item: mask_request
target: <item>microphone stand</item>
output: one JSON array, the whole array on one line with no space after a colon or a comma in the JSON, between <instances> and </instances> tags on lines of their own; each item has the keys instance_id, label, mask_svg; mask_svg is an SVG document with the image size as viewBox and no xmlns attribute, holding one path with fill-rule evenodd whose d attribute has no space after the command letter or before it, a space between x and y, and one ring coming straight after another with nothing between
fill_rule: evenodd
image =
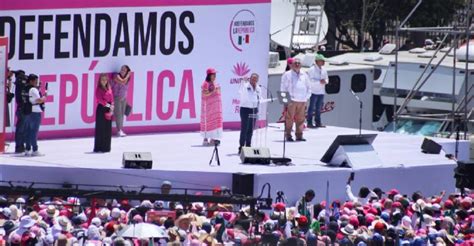
<instances>
[{"instance_id":1,"label":"microphone stand","mask_svg":"<svg viewBox=\"0 0 474 246\"><path fill-rule=\"evenodd\" d=\"M265 146L267 146L267 141L268 123L268 103L265 107L265 141ZM259 87L263 88L267 91L267 95L266 98L270 97L271 103L275 102L274 101L272 92L265 86L258 84ZM260 104L260 99L259 102Z\"/></svg>"},{"instance_id":2,"label":"microphone stand","mask_svg":"<svg viewBox=\"0 0 474 246\"><path fill-rule=\"evenodd\" d=\"M359 103L360 108L359 111L359 136L361 135L362 119L363 102L360 99L355 93L352 89L349 89L352 94L357 100Z\"/></svg>"},{"instance_id":3,"label":"microphone stand","mask_svg":"<svg viewBox=\"0 0 474 246\"><path fill-rule=\"evenodd\" d=\"M288 113L287 103L283 103L285 108L286 108L284 122L283 139L283 151L281 161L282 164L283 162L283 165L289 165L287 164L291 162L291 159L288 158L287 159L285 155L286 151L286 126L287 128L286 116ZM288 97L288 94L287 95Z\"/></svg>"}]
</instances>

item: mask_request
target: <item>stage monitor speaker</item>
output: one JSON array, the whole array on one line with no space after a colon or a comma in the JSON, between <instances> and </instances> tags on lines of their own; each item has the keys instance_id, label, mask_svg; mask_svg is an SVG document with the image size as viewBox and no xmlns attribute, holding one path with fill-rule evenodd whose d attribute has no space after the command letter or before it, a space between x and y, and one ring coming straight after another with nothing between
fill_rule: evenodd
<instances>
[{"instance_id":1,"label":"stage monitor speaker","mask_svg":"<svg viewBox=\"0 0 474 246\"><path fill-rule=\"evenodd\" d=\"M454 176L456 180L455 186L458 188L463 188L474 189L474 162L463 162L459 161L457 166L454 170Z\"/></svg>"},{"instance_id":2,"label":"stage monitor speaker","mask_svg":"<svg viewBox=\"0 0 474 246\"><path fill-rule=\"evenodd\" d=\"M152 167L152 156L150 152L124 152L123 155L123 168L138 169L151 169Z\"/></svg>"},{"instance_id":3,"label":"stage monitor speaker","mask_svg":"<svg viewBox=\"0 0 474 246\"><path fill-rule=\"evenodd\" d=\"M443 147L431 139L425 138L421 146L422 152L428 154L440 154L442 148Z\"/></svg>"},{"instance_id":4,"label":"stage monitor speaker","mask_svg":"<svg viewBox=\"0 0 474 246\"><path fill-rule=\"evenodd\" d=\"M254 174L239 173L235 173L233 174L232 183L232 193L235 194L243 195L248 196L253 196L254 182Z\"/></svg>"},{"instance_id":5,"label":"stage monitor speaker","mask_svg":"<svg viewBox=\"0 0 474 246\"><path fill-rule=\"evenodd\" d=\"M357 135L338 135L329 147L321 159L321 161L331 166L355 168L360 168L379 167L383 164L372 145L373 142L377 135L378 134L361 134Z\"/></svg>"},{"instance_id":6,"label":"stage monitor speaker","mask_svg":"<svg viewBox=\"0 0 474 246\"><path fill-rule=\"evenodd\" d=\"M260 164L269 165L271 160L270 150L267 148L258 148L246 147L242 147L240 158L241 156L241 159L242 163L255 164Z\"/></svg>"}]
</instances>

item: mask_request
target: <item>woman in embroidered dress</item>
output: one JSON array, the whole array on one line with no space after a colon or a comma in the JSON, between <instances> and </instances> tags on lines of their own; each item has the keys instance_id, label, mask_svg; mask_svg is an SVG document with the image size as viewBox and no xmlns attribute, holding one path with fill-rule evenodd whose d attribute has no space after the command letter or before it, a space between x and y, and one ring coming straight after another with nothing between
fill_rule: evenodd
<instances>
[{"instance_id":1,"label":"woman in embroidered dress","mask_svg":"<svg viewBox=\"0 0 474 246\"><path fill-rule=\"evenodd\" d=\"M221 89L219 85L216 81L216 70L212 68L208 68L206 72L207 76L201 87L201 120L200 124L201 134L204 138L203 145L210 145L219 144L222 137L223 127L222 104L221 93Z\"/></svg>"}]
</instances>

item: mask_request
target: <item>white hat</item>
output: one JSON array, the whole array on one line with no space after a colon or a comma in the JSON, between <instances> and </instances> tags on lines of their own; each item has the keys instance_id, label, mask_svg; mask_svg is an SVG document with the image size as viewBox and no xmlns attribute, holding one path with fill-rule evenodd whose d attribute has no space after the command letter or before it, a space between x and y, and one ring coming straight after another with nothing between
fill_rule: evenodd
<instances>
[{"instance_id":1,"label":"white hat","mask_svg":"<svg viewBox=\"0 0 474 246\"><path fill-rule=\"evenodd\" d=\"M412 221L410 217L405 215L402 219L401 222L401 226L405 228L410 229L412 228Z\"/></svg>"},{"instance_id":2,"label":"white hat","mask_svg":"<svg viewBox=\"0 0 474 246\"><path fill-rule=\"evenodd\" d=\"M348 224L343 228L341 229L341 233L342 232L346 235L353 235L355 234L355 230L352 224Z\"/></svg>"},{"instance_id":3,"label":"white hat","mask_svg":"<svg viewBox=\"0 0 474 246\"><path fill-rule=\"evenodd\" d=\"M58 223L62 230L63 231L65 231L69 232L71 228L71 224L69 219L65 216L59 216L58 219Z\"/></svg>"},{"instance_id":4,"label":"white hat","mask_svg":"<svg viewBox=\"0 0 474 246\"><path fill-rule=\"evenodd\" d=\"M87 236L89 240L99 240L100 238L100 233L98 227L97 227L94 225L90 225L87 231Z\"/></svg>"},{"instance_id":5,"label":"white hat","mask_svg":"<svg viewBox=\"0 0 474 246\"><path fill-rule=\"evenodd\" d=\"M11 213L10 214L10 219L13 220L19 220L17 219L21 218L22 214L21 209L20 211L16 205L10 205L9 210L10 208Z\"/></svg>"},{"instance_id":6,"label":"white hat","mask_svg":"<svg viewBox=\"0 0 474 246\"><path fill-rule=\"evenodd\" d=\"M118 208L113 208L110 214L111 217L115 219L116 219L120 218L121 214L120 209Z\"/></svg>"},{"instance_id":7,"label":"white hat","mask_svg":"<svg viewBox=\"0 0 474 246\"><path fill-rule=\"evenodd\" d=\"M0 213L1 213L8 218L10 218L11 214L11 212L10 208L6 207L4 208L0 208Z\"/></svg>"},{"instance_id":8,"label":"white hat","mask_svg":"<svg viewBox=\"0 0 474 246\"><path fill-rule=\"evenodd\" d=\"M109 220L108 219L108 218L110 214L110 210L107 208L102 208L102 210L101 208L97 214L97 217L103 221Z\"/></svg>"},{"instance_id":9,"label":"white hat","mask_svg":"<svg viewBox=\"0 0 474 246\"><path fill-rule=\"evenodd\" d=\"M25 204L26 202L24 198L20 197L16 199L16 203L21 204Z\"/></svg>"},{"instance_id":10,"label":"white hat","mask_svg":"<svg viewBox=\"0 0 474 246\"><path fill-rule=\"evenodd\" d=\"M143 207L151 209L153 208L153 205L150 200L144 200L142 201L140 206Z\"/></svg>"},{"instance_id":11,"label":"white hat","mask_svg":"<svg viewBox=\"0 0 474 246\"><path fill-rule=\"evenodd\" d=\"M101 218L95 217L91 220L91 224L97 226L95 227L100 227L102 223L100 219Z\"/></svg>"},{"instance_id":12,"label":"white hat","mask_svg":"<svg viewBox=\"0 0 474 246\"><path fill-rule=\"evenodd\" d=\"M36 222L36 221L32 219L28 214L27 216L23 216L20 221L19 228L29 228L33 226Z\"/></svg>"},{"instance_id":13,"label":"white hat","mask_svg":"<svg viewBox=\"0 0 474 246\"><path fill-rule=\"evenodd\" d=\"M83 223L87 221L87 215L86 217L85 213L81 213L78 215L77 216L81 221Z\"/></svg>"}]
</instances>

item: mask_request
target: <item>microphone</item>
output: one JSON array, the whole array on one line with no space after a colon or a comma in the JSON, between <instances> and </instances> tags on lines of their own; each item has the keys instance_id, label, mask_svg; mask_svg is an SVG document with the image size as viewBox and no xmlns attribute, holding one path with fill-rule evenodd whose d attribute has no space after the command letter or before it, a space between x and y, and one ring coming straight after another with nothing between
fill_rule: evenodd
<instances>
[{"instance_id":1,"label":"microphone","mask_svg":"<svg viewBox=\"0 0 474 246\"><path fill-rule=\"evenodd\" d=\"M360 98L358 97L352 89L349 89L349 90L356 99L360 102L361 102Z\"/></svg>"},{"instance_id":2,"label":"microphone","mask_svg":"<svg viewBox=\"0 0 474 246\"><path fill-rule=\"evenodd\" d=\"M355 93L352 89L349 89L349 90L356 99L358 100L360 108L359 115L359 136L361 136L362 121L362 117L363 103L360 99Z\"/></svg>"},{"instance_id":3,"label":"microphone","mask_svg":"<svg viewBox=\"0 0 474 246\"><path fill-rule=\"evenodd\" d=\"M271 102L273 102L274 101L272 93L268 88L260 84L259 83L259 87L261 87L267 90L267 91L270 95Z\"/></svg>"}]
</instances>

